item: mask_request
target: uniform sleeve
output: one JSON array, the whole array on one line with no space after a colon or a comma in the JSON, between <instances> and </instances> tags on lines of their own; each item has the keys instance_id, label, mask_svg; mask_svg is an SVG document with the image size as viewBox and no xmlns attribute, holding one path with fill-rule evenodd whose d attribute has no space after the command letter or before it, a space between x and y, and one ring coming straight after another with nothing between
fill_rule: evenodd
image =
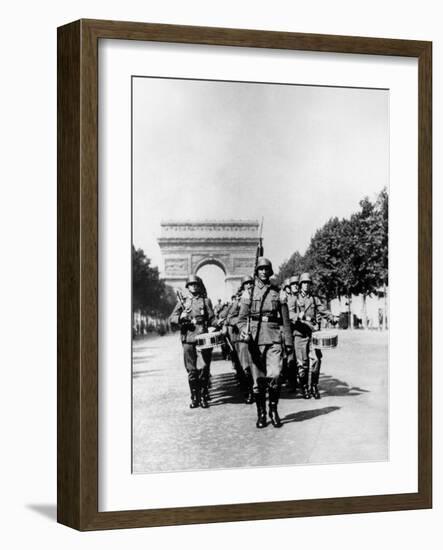
<instances>
[{"instance_id":1,"label":"uniform sleeve","mask_svg":"<svg viewBox=\"0 0 443 550\"><path fill-rule=\"evenodd\" d=\"M288 306L287 302L282 302L284 303L280 303L280 308L282 321L283 333L286 347L287 346L293 347L292 331L291 330Z\"/></svg>"},{"instance_id":2,"label":"uniform sleeve","mask_svg":"<svg viewBox=\"0 0 443 550\"><path fill-rule=\"evenodd\" d=\"M288 310L289 318L292 323L294 323L297 321L298 317L297 309L296 305L296 301L294 298L290 298L287 303L288 305Z\"/></svg>"},{"instance_id":3,"label":"uniform sleeve","mask_svg":"<svg viewBox=\"0 0 443 550\"><path fill-rule=\"evenodd\" d=\"M236 319L236 325L239 331L246 329L247 321L249 313L250 305L250 298L248 294L243 293L240 302L238 315Z\"/></svg>"},{"instance_id":4,"label":"uniform sleeve","mask_svg":"<svg viewBox=\"0 0 443 550\"><path fill-rule=\"evenodd\" d=\"M179 323L180 315L183 311L183 307L180 302L177 302L177 303L171 315L170 314L169 322L173 325L178 325Z\"/></svg>"},{"instance_id":5,"label":"uniform sleeve","mask_svg":"<svg viewBox=\"0 0 443 550\"><path fill-rule=\"evenodd\" d=\"M316 297L315 297L317 316L320 318L324 318L329 319L333 318L333 316L331 312L326 306L324 302L320 298Z\"/></svg>"},{"instance_id":6,"label":"uniform sleeve","mask_svg":"<svg viewBox=\"0 0 443 550\"><path fill-rule=\"evenodd\" d=\"M223 317L224 323L225 324L230 324L230 323L232 319L235 315L236 308L236 304L232 304L232 302L226 309L226 310Z\"/></svg>"},{"instance_id":7,"label":"uniform sleeve","mask_svg":"<svg viewBox=\"0 0 443 550\"><path fill-rule=\"evenodd\" d=\"M216 327L217 325L217 319L214 313L214 312L211 300L208 297L204 300L206 301L206 305L207 317L208 326L212 326Z\"/></svg>"},{"instance_id":8,"label":"uniform sleeve","mask_svg":"<svg viewBox=\"0 0 443 550\"><path fill-rule=\"evenodd\" d=\"M218 318L219 322L223 322L223 324L227 322L228 322L229 317L231 308L233 306L227 305L225 305L218 315Z\"/></svg>"}]
</instances>

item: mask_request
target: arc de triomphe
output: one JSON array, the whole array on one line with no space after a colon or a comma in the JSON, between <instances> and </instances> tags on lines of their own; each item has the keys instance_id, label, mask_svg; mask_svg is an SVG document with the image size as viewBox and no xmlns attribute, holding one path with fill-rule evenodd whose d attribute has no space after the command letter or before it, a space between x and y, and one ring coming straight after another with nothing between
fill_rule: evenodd
<instances>
[{"instance_id":1,"label":"arc de triomphe","mask_svg":"<svg viewBox=\"0 0 443 550\"><path fill-rule=\"evenodd\" d=\"M163 278L166 283L176 288L183 288L189 275L194 274L203 266L209 264L217 265L224 273L228 291L231 295L237 290L243 276L252 274L259 235L259 222L255 220L219 220L187 221L169 220L161 222L161 234L158 241L164 260L165 268Z\"/></svg>"}]
</instances>

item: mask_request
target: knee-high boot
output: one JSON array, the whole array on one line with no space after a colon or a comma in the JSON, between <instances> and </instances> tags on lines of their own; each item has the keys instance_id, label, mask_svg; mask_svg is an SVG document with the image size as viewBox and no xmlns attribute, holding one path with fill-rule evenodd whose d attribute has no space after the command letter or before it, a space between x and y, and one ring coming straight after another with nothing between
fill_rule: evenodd
<instances>
[{"instance_id":1,"label":"knee-high boot","mask_svg":"<svg viewBox=\"0 0 443 550\"><path fill-rule=\"evenodd\" d=\"M277 408L279 397L280 392L279 388L273 388L269 387L269 414L271 422L274 428L279 428L283 425L279 416Z\"/></svg>"},{"instance_id":2,"label":"knee-high boot","mask_svg":"<svg viewBox=\"0 0 443 550\"><path fill-rule=\"evenodd\" d=\"M311 395L316 399L320 399L320 395L318 387L319 375L319 374L318 370L311 372Z\"/></svg>"},{"instance_id":3,"label":"knee-high boot","mask_svg":"<svg viewBox=\"0 0 443 550\"><path fill-rule=\"evenodd\" d=\"M266 407L266 381L264 378L257 381L258 387L258 392L254 394L257 410L257 417L256 428L263 428L267 426Z\"/></svg>"},{"instance_id":4,"label":"knee-high boot","mask_svg":"<svg viewBox=\"0 0 443 550\"><path fill-rule=\"evenodd\" d=\"M200 400L199 383L198 379L191 379L189 380L189 384L191 395L191 401L190 405L189 405L191 409L198 408L200 404Z\"/></svg>"},{"instance_id":5,"label":"knee-high boot","mask_svg":"<svg viewBox=\"0 0 443 550\"><path fill-rule=\"evenodd\" d=\"M245 369L246 388L245 403L248 404L252 404L254 401L253 385L253 381L251 371L249 367Z\"/></svg>"},{"instance_id":6,"label":"knee-high boot","mask_svg":"<svg viewBox=\"0 0 443 550\"><path fill-rule=\"evenodd\" d=\"M301 367L300 367L299 371L300 383L303 398L308 399L310 399L311 396L309 390L308 385L309 367L305 366Z\"/></svg>"}]
</instances>

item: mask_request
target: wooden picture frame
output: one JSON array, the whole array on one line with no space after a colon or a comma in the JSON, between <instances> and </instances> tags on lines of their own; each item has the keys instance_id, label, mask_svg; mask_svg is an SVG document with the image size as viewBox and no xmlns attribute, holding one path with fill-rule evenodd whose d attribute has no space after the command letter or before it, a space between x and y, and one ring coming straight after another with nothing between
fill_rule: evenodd
<instances>
[{"instance_id":1,"label":"wooden picture frame","mask_svg":"<svg viewBox=\"0 0 443 550\"><path fill-rule=\"evenodd\" d=\"M90 530L233 521L429 508L432 504L432 374L431 368L432 324L432 173L432 43L417 41L183 26L95 20L80 20L58 28L58 460L58 522L80 530ZM98 43L100 39L133 40L338 53L412 57L418 59L419 118L418 123L418 197L419 257L418 413L418 492L414 493L206 506L109 512L98 512L98 189Z\"/></svg>"}]
</instances>

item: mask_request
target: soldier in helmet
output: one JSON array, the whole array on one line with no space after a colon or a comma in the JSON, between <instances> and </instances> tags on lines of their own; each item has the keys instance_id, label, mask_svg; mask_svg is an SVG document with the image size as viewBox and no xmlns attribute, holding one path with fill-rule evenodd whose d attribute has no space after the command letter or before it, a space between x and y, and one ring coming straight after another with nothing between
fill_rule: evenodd
<instances>
[{"instance_id":1,"label":"soldier in helmet","mask_svg":"<svg viewBox=\"0 0 443 550\"><path fill-rule=\"evenodd\" d=\"M281 300L278 287L270 284L270 278L273 273L272 264L267 258L259 257L257 264L254 282L250 293L243 293L237 323L240 333L241 339L248 342L252 361L253 390L257 408L257 428L263 428L267 425L266 406L266 391L269 391L269 415L272 425L277 428L282 426L277 409L281 387L282 345L286 346L288 351L292 351L293 344L288 314L287 305ZM282 344L280 326L284 326L284 344Z\"/></svg>"},{"instance_id":2,"label":"soldier in helmet","mask_svg":"<svg viewBox=\"0 0 443 550\"><path fill-rule=\"evenodd\" d=\"M188 291L188 295L180 299L170 317L171 324L180 326L181 338L184 356L184 362L188 375L188 379L191 395L190 408L203 407L208 408L208 389L212 349L201 349L201 358L204 366L198 365L198 358L196 346L196 337L201 334L207 332L209 327L215 325L215 317L210 299L206 297L205 287L200 277L191 274L186 283L186 287Z\"/></svg>"},{"instance_id":3,"label":"soldier in helmet","mask_svg":"<svg viewBox=\"0 0 443 550\"><path fill-rule=\"evenodd\" d=\"M232 320L235 316L238 308L239 294L240 290L231 296L231 300L227 305L227 306L219 317L218 322L222 329L222 333L224 334L226 343L221 346L227 350L226 355L222 354L224 359L230 359L235 370L238 383L242 386L244 382L244 374L236 351L235 344L237 338L236 327L232 324Z\"/></svg>"},{"instance_id":4,"label":"soldier in helmet","mask_svg":"<svg viewBox=\"0 0 443 550\"><path fill-rule=\"evenodd\" d=\"M289 300L288 305L290 319L293 332L295 353L297 364L300 384L304 398L308 399L312 396L316 399L320 398L318 387L322 355L321 350L312 348L312 332L319 330L319 325L321 317L330 317L331 313L327 309L320 299L312 293L312 279L310 273L303 273L298 280L298 294ZM311 384L309 389L309 368L311 368Z\"/></svg>"},{"instance_id":5,"label":"soldier in helmet","mask_svg":"<svg viewBox=\"0 0 443 550\"><path fill-rule=\"evenodd\" d=\"M292 278L286 278L284 281L283 288L286 294L286 297L289 297L291 294L291 286L290 279Z\"/></svg>"},{"instance_id":6,"label":"soldier in helmet","mask_svg":"<svg viewBox=\"0 0 443 550\"><path fill-rule=\"evenodd\" d=\"M295 353L293 353L287 356L285 375L291 392L297 392L298 378L298 368ZM298 294L298 284L299 278L296 274L285 280L285 285L286 297L289 313L293 310ZM294 327L291 319L291 329L295 328Z\"/></svg>"},{"instance_id":7,"label":"soldier in helmet","mask_svg":"<svg viewBox=\"0 0 443 550\"><path fill-rule=\"evenodd\" d=\"M253 283L253 278L250 276L245 276L242 280L241 285L237 294L233 300L228 310L225 326L227 327L228 335L235 351L234 356L240 367L241 373L239 377L241 385L245 392L245 401L248 405L254 402L253 391L253 383L251 369L252 362L247 342L241 340L239 330L237 326L238 317L240 309L241 299L244 292L249 293Z\"/></svg>"}]
</instances>

